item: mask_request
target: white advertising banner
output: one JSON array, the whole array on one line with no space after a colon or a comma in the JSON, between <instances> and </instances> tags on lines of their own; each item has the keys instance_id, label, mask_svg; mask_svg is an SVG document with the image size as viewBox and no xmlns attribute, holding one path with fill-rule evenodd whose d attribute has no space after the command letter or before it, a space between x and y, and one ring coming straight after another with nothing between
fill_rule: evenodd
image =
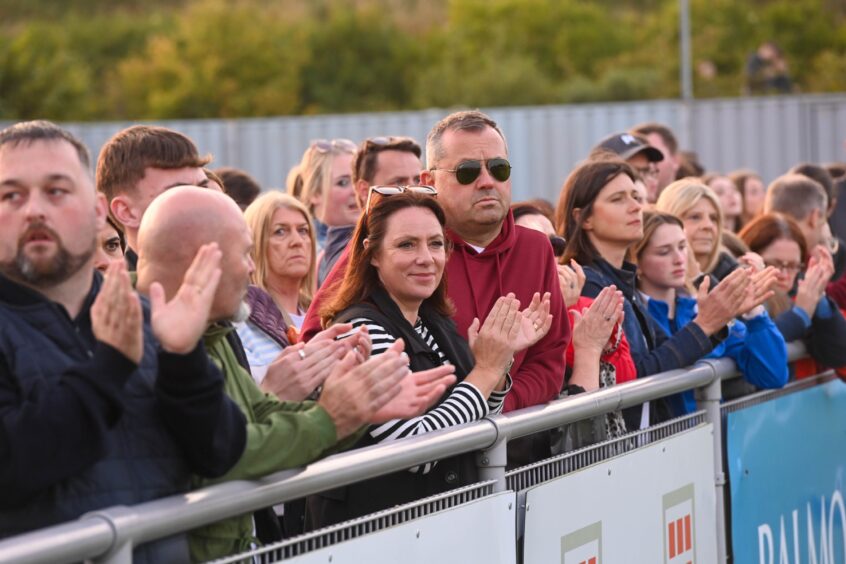
<instances>
[{"instance_id":1,"label":"white advertising banner","mask_svg":"<svg viewBox=\"0 0 846 564\"><path fill-rule=\"evenodd\" d=\"M631 564L635 563L696 564L711 564L717 561L715 498L713 478L713 427L707 424L627 454L586 468L527 490L524 547L524 564Z\"/></svg>"},{"instance_id":2,"label":"white advertising banner","mask_svg":"<svg viewBox=\"0 0 846 564\"><path fill-rule=\"evenodd\" d=\"M470 502L464 505L418 519L287 560L293 564L362 564L433 564L464 564L478 562L489 564L516 564L515 528L515 493L508 491Z\"/></svg>"}]
</instances>

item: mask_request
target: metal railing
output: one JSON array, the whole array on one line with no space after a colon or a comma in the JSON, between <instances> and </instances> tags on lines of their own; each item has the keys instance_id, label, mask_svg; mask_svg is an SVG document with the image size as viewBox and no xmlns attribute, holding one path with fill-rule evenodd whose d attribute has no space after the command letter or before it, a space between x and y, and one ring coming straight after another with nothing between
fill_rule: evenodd
<instances>
[{"instance_id":1,"label":"metal railing","mask_svg":"<svg viewBox=\"0 0 846 564\"><path fill-rule=\"evenodd\" d=\"M705 388L699 398L707 422L714 425L715 447L715 484L717 488L718 554L722 563L726 560L724 517L722 513L724 477L722 471L720 389L721 380L737 376L735 363L728 359L707 359L689 368L670 371L610 388L602 389L502 415L488 417L476 422L411 438L337 454L300 469L275 473L254 481L233 481L129 507L117 506L88 514L75 521L16 536L0 542L0 562L60 564L89 559L105 563L131 562L133 547L207 524L290 500L470 451L476 451L481 481L493 481L493 491L506 491L506 445L509 440L695 388ZM791 342L787 350L791 361L805 356L804 345Z\"/></svg>"}]
</instances>

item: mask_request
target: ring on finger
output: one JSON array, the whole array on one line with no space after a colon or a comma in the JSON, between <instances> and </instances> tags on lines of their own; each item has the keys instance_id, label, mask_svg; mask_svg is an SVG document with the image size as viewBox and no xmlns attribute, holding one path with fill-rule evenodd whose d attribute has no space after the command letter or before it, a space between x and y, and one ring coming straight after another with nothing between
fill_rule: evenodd
<instances>
[{"instance_id":1,"label":"ring on finger","mask_svg":"<svg viewBox=\"0 0 846 564\"><path fill-rule=\"evenodd\" d=\"M306 355L303 349L302 348L297 350L297 353L302 361L306 359Z\"/></svg>"}]
</instances>

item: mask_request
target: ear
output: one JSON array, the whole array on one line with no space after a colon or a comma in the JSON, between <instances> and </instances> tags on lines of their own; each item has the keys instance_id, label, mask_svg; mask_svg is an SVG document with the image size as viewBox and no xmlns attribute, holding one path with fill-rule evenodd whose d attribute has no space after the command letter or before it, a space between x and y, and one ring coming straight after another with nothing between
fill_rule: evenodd
<instances>
[{"instance_id":1,"label":"ear","mask_svg":"<svg viewBox=\"0 0 846 564\"><path fill-rule=\"evenodd\" d=\"M111 212L118 221L127 229L139 229L141 218L141 214L137 213L136 209L131 199L125 193L114 197L109 205Z\"/></svg>"},{"instance_id":2,"label":"ear","mask_svg":"<svg viewBox=\"0 0 846 564\"><path fill-rule=\"evenodd\" d=\"M96 194L95 210L96 216L96 225L99 232L106 224L106 217L108 213L108 205L104 194L98 191Z\"/></svg>"},{"instance_id":3,"label":"ear","mask_svg":"<svg viewBox=\"0 0 846 564\"><path fill-rule=\"evenodd\" d=\"M574 208L571 213L572 221L580 225L581 228L586 231L590 231L592 228L592 222L590 217L583 221L582 222L581 215L582 208Z\"/></svg>"},{"instance_id":4,"label":"ear","mask_svg":"<svg viewBox=\"0 0 846 564\"><path fill-rule=\"evenodd\" d=\"M374 255L371 257L370 264L376 268L379 269L379 262L378 258L374 252ZM364 239L363 243L364 249L368 249L370 245L370 240L368 239Z\"/></svg>"},{"instance_id":5,"label":"ear","mask_svg":"<svg viewBox=\"0 0 846 564\"><path fill-rule=\"evenodd\" d=\"M423 185L435 186L434 171L425 169L420 171L420 183Z\"/></svg>"},{"instance_id":6,"label":"ear","mask_svg":"<svg viewBox=\"0 0 846 564\"><path fill-rule=\"evenodd\" d=\"M363 210L367 201L370 186L368 182L360 178L355 184L356 198L359 208Z\"/></svg>"},{"instance_id":7,"label":"ear","mask_svg":"<svg viewBox=\"0 0 846 564\"><path fill-rule=\"evenodd\" d=\"M814 229L817 228L821 220L824 215L821 209L813 209L806 218L806 222L810 228Z\"/></svg>"}]
</instances>

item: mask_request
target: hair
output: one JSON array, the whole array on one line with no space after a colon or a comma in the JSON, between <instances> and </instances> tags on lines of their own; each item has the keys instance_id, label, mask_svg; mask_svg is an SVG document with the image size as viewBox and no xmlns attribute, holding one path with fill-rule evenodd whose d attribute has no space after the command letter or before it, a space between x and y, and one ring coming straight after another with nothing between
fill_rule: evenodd
<instances>
[{"instance_id":1,"label":"hair","mask_svg":"<svg viewBox=\"0 0 846 564\"><path fill-rule=\"evenodd\" d=\"M511 211L516 222L521 217L529 215L538 215L545 216L545 214L538 208L532 204L527 202L523 202L519 203L511 204Z\"/></svg>"},{"instance_id":2,"label":"hair","mask_svg":"<svg viewBox=\"0 0 846 564\"><path fill-rule=\"evenodd\" d=\"M692 151L679 151L679 167L676 173L676 180L678 180L689 177L700 177L705 173L705 169L700 161L697 153Z\"/></svg>"},{"instance_id":3,"label":"hair","mask_svg":"<svg viewBox=\"0 0 846 564\"><path fill-rule=\"evenodd\" d=\"M134 190L138 182L144 177L146 168L174 169L188 167L204 168L212 159L210 155L200 156L196 146L188 137L176 131L162 127L139 125L135 125L118 132L102 147L97 165L96 176L97 189L110 201L117 195Z\"/></svg>"},{"instance_id":4,"label":"hair","mask_svg":"<svg viewBox=\"0 0 846 564\"><path fill-rule=\"evenodd\" d=\"M625 174L634 182L638 177L631 166L618 158L614 159L596 160L585 161L572 171L563 185L555 212L554 226L557 233L565 238L567 245L560 260L561 264L567 264L572 258L583 265L592 264L599 254L582 227L583 221L591 216L594 203L601 189L619 175ZM578 218L573 216L578 208Z\"/></svg>"},{"instance_id":5,"label":"hair","mask_svg":"<svg viewBox=\"0 0 846 564\"><path fill-rule=\"evenodd\" d=\"M352 181L364 180L370 185L376 173L376 166L378 158L378 154L384 151L396 151L412 153L419 159L422 154L421 146L413 139L408 137L390 137L384 138L375 137L366 139L360 144L353 164ZM383 142L374 142L378 140Z\"/></svg>"},{"instance_id":6,"label":"hair","mask_svg":"<svg viewBox=\"0 0 846 564\"><path fill-rule=\"evenodd\" d=\"M256 180L244 171L236 168L228 167L222 167L214 171L221 179L224 192L228 195L244 210L258 197L261 192L261 187Z\"/></svg>"},{"instance_id":7,"label":"hair","mask_svg":"<svg viewBox=\"0 0 846 564\"><path fill-rule=\"evenodd\" d=\"M49 121L43 120L20 122L0 130L0 147L7 145L14 147L21 145L29 145L38 141L64 141L72 145L76 152L80 162L86 172L91 173L91 161L89 151L82 141L68 131Z\"/></svg>"},{"instance_id":8,"label":"hair","mask_svg":"<svg viewBox=\"0 0 846 564\"><path fill-rule=\"evenodd\" d=\"M837 197L836 187L834 182L832 176L826 168L812 163L801 163L791 168L789 173L803 175L814 180L820 184L825 192L827 197L828 207L830 208Z\"/></svg>"},{"instance_id":9,"label":"hair","mask_svg":"<svg viewBox=\"0 0 846 564\"><path fill-rule=\"evenodd\" d=\"M645 137L651 134L656 134L660 136L663 142L670 151L672 155L676 155L678 152L679 145L676 137L670 128L662 124L655 122L648 122L636 126L631 129L629 133Z\"/></svg>"},{"instance_id":10,"label":"hair","mask_svg":"<svg viewBox=\"0 0 846 564\"><path fill-rule=\"evenodd\" d=\"M286 178L285 186L286 188L286 193L300 201L303 185L302 175L300 173L300 164L298 163L291 167Z\"/></svg>"},{"instance_id":11,"label":"hair","mask_svg":"<svg viewBox=\"0 0 846 564\"><path fill-rule=\"evenodd\" d=\"M443 135L448 131L468 131L477 133L482 131L486 128L490 128L496 131L502 139L507 153L507 142L503 133L495 121L479 110L466 110L452 113L437 122L427 135L426 148L427 168L431 170L445 157L442 141Z\"/></svg>"},{"instance_id":12,"label":"hair","mask_svg":"<svg viewBox=\"0 0 846 564\"><path fill-rule=\"evenodd\" d=\"M686 178L672 183L665 188L660 195L655 205L655 210L672 214L677 216L683 220L686 213L697 204L701 199L705 198L713 205L717 212L717 230L715 236L715 244L707 259L703 272L710 273L718 261L720 250L719 237L723 230L724 219L719 199L711 188L702 183L701 178Z\"/></svg>"},{"instance_id":13,"label":"hair","mask_svg":"<svg viewBox=\"0 0 846 564\"><path fill-rule=\"evenodd\" d=\"M846 163L834 162L825 164L824 167L828 172L832 178L832 179L836 181L846 176Z\"/></svg>"},{"instance_id":14,"label":"hair","mask_svg":"<svg viewBox=\"0 0 846 564\"><path fill-rule=\"evenodd\" d=\"M548 218L553 223L555 212L555 208L551 202L543 198L534 198L513 204L512 205L512 210L514 210L515 206L526 205L531 206L538 210L538 212Z\"/></svg>"},{"instance_id":15,"label":"hair","mask_svg":"<svg viewBox=\"0 0 846 564\"><path fill-rule=\"evenodd\" d=\"M742 213L740 218L742 226L753 218L746 206L746 190L747 184L750 179L755 179L762 181L761 176L756 172L750 169L742 169L731 172L727 175L734 183L741 195Z\"/></svg>"},{"instance_id":16,"label":"hair","mask_svg":"<svg viewBox=\"0 0 846 564\"><path fill-rule=\"evenodd\" d=\"M787 174L777 178L768 186L764 206L765 213L773 212L786 214L798 221L803 221L815 210L820 210L824 217L827 210L827 196L823 187L816 181L806 176L799 174Z\"/></svg>"},{"instance_id":17,"label":"hair","mask_svg":"<svg viewBox=\"0 0 846 564\"><path fill-rule=\"evenodd\" d=\"M302 203L291 196L280 191L275 190L264 193L252 202L244 212L244 216L253 238L254 243L252 253L255 269L251 276L251 280L253 284L266 291L269 289L267 280L269 269L267 254L273 215L279 208L284 208L301 213L308 225L311 244L310 268L308 273L300 283L299 294L299 306L305 310L310 305L316 285L316 238L313 225L308 211Z\"/></svg>"},{"instance_id":18,"label":"hair","mask_svg":"<svg viewBox=\"0 0 846 564\"><path fill-rule=\"evenodd\" d=\"M354 146L350 140L349 147L345 144L336 144L333 139L330 150L322 151L316 143L312 143L306 150L299 165L298 173L302 182L298 198L314 216L315 211L311 202L312 198L326 194L331 186L332 176L331 172L334 159L338 154L355 154ZM292 183L289 173L289 194L293 195L296 191L296 179ZM293 193L291 189L293 184Z\"/></svg>"},{"instance_id":19,"label":"hair","mask_svg":"<svg viewBox=\"0 0 846 564\"><path fill-rule=\"evenodd\" d=\"M395 195L379 198L366 214L362 214L354 231L350 244L351 251L346 276L339 284L335 297L321 308L320 315L323 325L328 326L338 313L353 305L365 301L381 285L377 269L371 264L373 259L381 249L390 217L401 210L409 208L418 208L427 209L434 214L443 229L447 220L442 208L432 196L411 192L405 192ZM434 293L423 302L442 315L449 317L453 314L454 308L447 295L446 269Z\"/></svg>"},{"instance_id":20,"label":"hair","mask_svg":"<svg viewBox=\"0 0 846 564\"><path fill-rule=\"evenodd\" d=\"M750 251L748 246L737 234L727 230L723 230L721 237L721 241L722 245L730 254L736 258L738 258Z\"/></svg>"},{"instance_id":21,"label":"hair","mask_svg":"<svg viewBox=\"0 0 846 564\"><path fill-rule=\"evenodd\" d=\"M743 228L739 236L748 246L751 251L760 254L768 247L776 241L782 239L794 241L799 246L801 263L807 263L808 257L808 250L805 238L798 224L791 217L777 213L767 213L758 216ZM791 300L786 296L777 295L767 301L767 308L771 316L776 316L790 308L792 304Z\"/></svg>"}]
</instances>

